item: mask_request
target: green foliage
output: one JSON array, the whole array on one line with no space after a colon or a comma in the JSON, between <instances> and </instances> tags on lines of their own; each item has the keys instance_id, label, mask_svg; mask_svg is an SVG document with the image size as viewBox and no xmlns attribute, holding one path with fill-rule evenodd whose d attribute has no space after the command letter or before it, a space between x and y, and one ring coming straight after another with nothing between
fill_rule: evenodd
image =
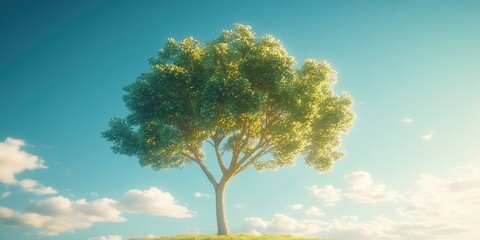
<instances>
[{"instance_id":1,"label":"green foliage","mask_svg":"<svg viewBox=\"0 0 480 240\"><path fill-rule=\"evenodd\" d=\"M336 73L326 61L307 60L298 70L294 58L290 56L280 42L270 35L257 38L249 26L237 24L234 29L224 31L220 37L203 45L192 37L179 41L170 38L155 58L150 59L151 71L141 74L135 82L124 88L126 93L123 99L131 114L124 119L115 118L111 120L109 129L102 135L114 144L112 148L115 153L138 157L142 166L150 166L157 170L172 167L179 167L190 161L203 162L202 146L208 141L216 148L219 165L223 165L223 151L231 151L232 157L225 168L232 176L252 165L259 169L273 169L286 165L293 164L297 155L305 155L307 164L320 171L329 170L335 161L345 154L336 150L340 142L339 135L347 131L353 122L352 99L344 93L338 95L333 92L332 86L336 81ZM264 160L262 156L271 156L271 160Z\"/></svg>"},{"instance_id":2,"label":"green foliage","mask_svg":"<svg viewBox=\"0 0 480 240\"><path fill-rule=\"evenodd\" d=\"M216 236L208 235L183 235L172 237L166 237L150 238L147 239L151 240L217 240L215 239L222 240L248 240L252 239L259 240L329 240L327 239L311 238L299 237L287 235L257 235L237 234L239 235L220 236L214 235ZM140 238L136 240L141 240ZM136 239L131 239L134 240Z\"/></svg>"}]
</instances>

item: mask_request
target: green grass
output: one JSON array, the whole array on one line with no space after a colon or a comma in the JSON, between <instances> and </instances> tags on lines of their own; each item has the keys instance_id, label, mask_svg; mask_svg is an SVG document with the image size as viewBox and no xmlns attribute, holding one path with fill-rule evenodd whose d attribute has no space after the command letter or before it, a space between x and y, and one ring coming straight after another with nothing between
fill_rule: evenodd
<instances>
[{"instance_id":1,"label":"green grass","mask_svg":"<svg viewBox=\"0 0 480 240\"><path fill-rule=\"evenodd\" d=\"M162 237L150 238L130 239L133 240L147 240L145 239L152 240L218 240L216 239L223 240L248 240L252 239L259 240L334 240L332 239L327 239L298 237L294 236L286 235L258 235L238 234L233 235L224 236L210 235L181 235L173 237Z\"/></svg>"}]
</instances>

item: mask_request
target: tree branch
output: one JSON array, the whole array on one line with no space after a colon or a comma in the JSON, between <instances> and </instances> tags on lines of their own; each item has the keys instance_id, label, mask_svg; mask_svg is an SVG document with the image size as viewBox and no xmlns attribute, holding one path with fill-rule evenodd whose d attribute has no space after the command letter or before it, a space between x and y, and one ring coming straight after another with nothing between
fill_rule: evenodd
<instances>
[{"instance_id":1,"label":"tree branch","mask_svg":"<svg viewBox=\"0 0 480 240\"><path fill-rule=\"evenodd\" d=\"M272 108L268 107L265 113L264 125L261 130L261 134L258 143L251 150L246 153L239 160L240 154L245 147L248 143L250 135L248 134L249 128L249 121L245 122L239 135L234 147L233 152L232 160L231 164L228 169L229 173L233 176L241 172L250 166L262 156L270 152L274 148L270 145L270 140L268 139L268 135L271 130L273 126L278 120L283 113L274 111ZM245 136L245 139L242 138Z\"/></svg>"},{"instance_id":2,"label":"tree branch","mask_svg":"<svg viewBox=\"0 0 480 240\"><path fill-rule=\"evenodd\" d=\"M243 138L249 126L249 121L245 121L242 127L242 129L238 135L234 145L234 147L232 151L232 159L230 164L229 169L233 169L237 164L238 159L240 155L242 148L241 146L244 144L240 144L245 140Z\"/></svg>"},{"instance_id":3,"label":"tree branch","mask_svg":"<svg viewBox=\"0 0 480 240\"><path fill-rule=\"evenodd\" d=\"M196 159L192 156L185 152L182 152L182 154L193 161L196 161Z\"/></svg>"},{"instance_id":4,"label":"tree branch","mask_svg":"<svg viewBox=\"0 0 480 240\"><path fill-rule=\"evenodd\" d=\"M267 135L275 121L277 120L279 115L275 115L271 108L269 106L265 114L264 126L261 130L261 135L259 141L256 146L243 156L240 160L235 162L236 165L234 169L235 173L233 174L235 175L242 171L252 164L262 156L269 152L272 149L267 149L268 145L270 141L267 139ZM242 149L244 148L245 144L242 143ZM254 153L260 150L257 154ZM243 163L248 162L245 164Z\"/></svg>"},{"instance_id":5,"label":"tree branch","mask_svg":"<svg viewBox=\"0 0 480 240\"><path fill-rule=\"evenodd\" d=\"M254 155L257 150L261 149L262 152L264 150L261 148L265 148L268 146L269 140L265 139L266 138L261 138L257 144L256 146L243 156L237 164L239 168L244 162L245 162L253 155Z\"/></svg>"},{"instance_id":6,"label":"tree branch","mask_svg":"<svg viewBox=\"0 0 480 240\"><path fill-rule=\"evenodd\" d=\"M219 139L218 135L216 134L213 136L212 137L213 142L212 146L214 147L217 160L219 166L223 174L225 174L227 170L227 169L223 161L223 153L224 152L220 153L219 148L220 143L222 139Z\"/></svg>"},{"instance_id":7,"label":"tree branch","mask_svg":"<svg viewBox=\"0 0 480 240\"><path fill-rule=\"evenodd\" d=\"M198 152L196 148L192 146L189 146L189 151L194 154L194 156L193 158L187 154L184 154L187 156L199 165L202 170L214 187L215 188L217 188L218 182L202 161Z\"/></svg>"},{"instance_id":8,"label":"tree branch","mask_svg":"<svg viewBox=\"0 0 480 240\"><path fill-rule=\"evenodd\" d=\"M255 156L251 157L249 161L248 161L243 165L239 166L237 170L235 171L234 175L236 175L241 172L247 168L260 158L262 156L269 152L269 151L266 150L266 148L263 148L262 150L258 152Z\"/></svg>"},{"instance_id":9,"label":"tree branch","mask_svg":"<svg viewBox=\"0 0 480 240\"><path fill-rule=\"evenodd\" d=\"M202 170L214 187L215 188L217 188L218 183L215 178L203 163L203 162L197 160L193 160L200 166Z\"/></svg>"}]
</instances>

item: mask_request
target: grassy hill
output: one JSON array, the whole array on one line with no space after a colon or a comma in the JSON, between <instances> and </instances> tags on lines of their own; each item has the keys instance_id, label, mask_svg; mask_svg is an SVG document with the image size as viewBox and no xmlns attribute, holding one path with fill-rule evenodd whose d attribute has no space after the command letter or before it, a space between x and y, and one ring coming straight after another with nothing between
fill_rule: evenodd
<instances>
[{"instance_id":1,"label":"grassy hill","mask_svg":"<svg viewBox=\"0 0 480 240\"><path fill-rule=\"evenodd\" d=\"M242 234L238 235L221 236L213 235L181 235L173 237L162 237L152 238L130 239L133 240L188 240L251 240L249 239L258 240L334 240L332 239L327 239L298 237L294 236L286 235L253 235Z\"/></svg>"}]
</instances>

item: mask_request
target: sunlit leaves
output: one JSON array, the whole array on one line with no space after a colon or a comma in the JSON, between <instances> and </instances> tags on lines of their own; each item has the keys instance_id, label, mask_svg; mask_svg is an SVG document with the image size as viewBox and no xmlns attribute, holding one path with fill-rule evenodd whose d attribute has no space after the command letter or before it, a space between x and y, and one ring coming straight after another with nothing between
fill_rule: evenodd
<instances>
[{"instance_id":1,"label":"sunlit leaves","mask_svg":"<svg viewBox=\"0 0 480 240\"><path fill-rule=\"evenodd\" d=\"M116 118L111 121L109 129L103 135L112 143L114 152L138 157L142 165L160 169L181 166L190 160L205 161L200 149L209 138L222 149L232 153L229 169L233 172L254 165L259 169L268 169L293 164L299 154L305 155L307 164L321 171L328 170L343 153L336 151L340 143L340 135L349 129L354 118L351 98L345 94L336 95L331 88L336 81L336 73L326 61L307 60L299 69L295 68L295 60L285 49L280 41L269 35L257 38L249 26L237 24L233 30L225 30L218 39L202 44L191 36L179 42L170 38L155 58L150 59L151 71L140 75L136 81L125 88L124 102L131 113L124 120ZM263 156L273 157L270 161L260 158Z\"/></svg>"}]
</instances>

